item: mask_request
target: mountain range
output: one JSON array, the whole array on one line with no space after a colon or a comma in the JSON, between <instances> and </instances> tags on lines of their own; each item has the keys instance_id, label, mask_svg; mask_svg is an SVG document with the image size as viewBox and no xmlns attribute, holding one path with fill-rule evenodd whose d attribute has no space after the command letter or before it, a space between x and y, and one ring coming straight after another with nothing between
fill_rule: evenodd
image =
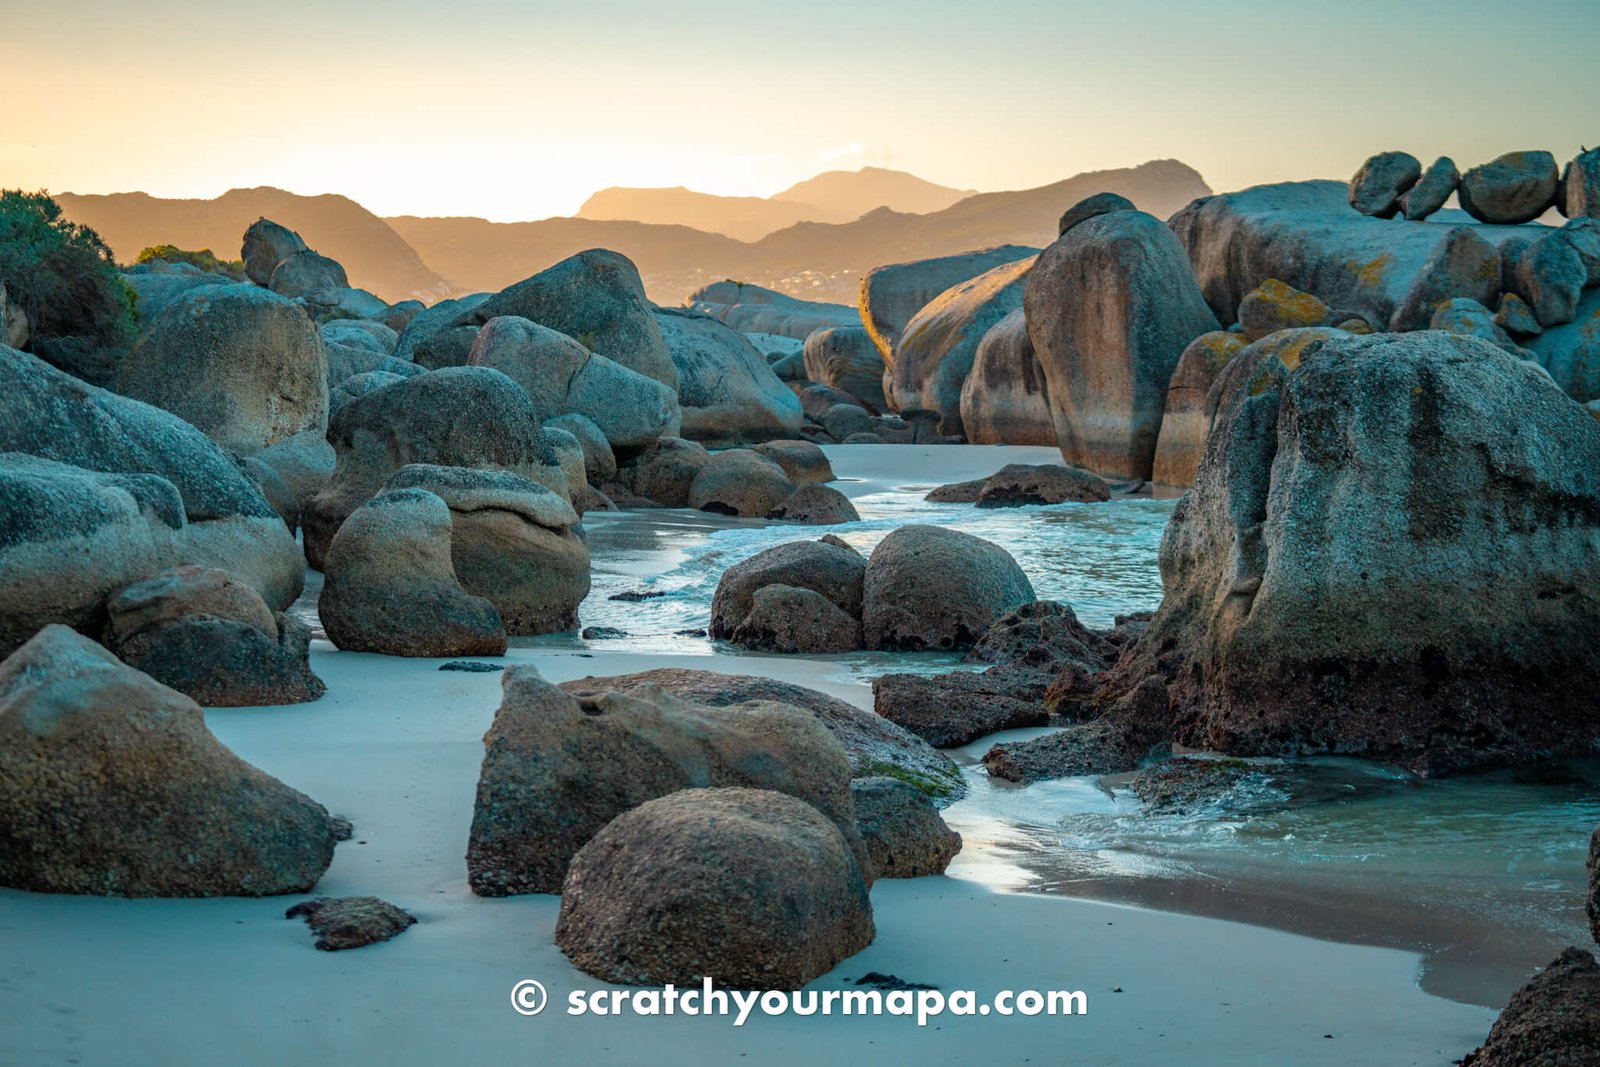
<instances>
[{"instance_id":1,"label":"mountain range","mask_svg":"<svg viewBox=\"0 0 1600 1067\"><path fill-rule=\"evenodd\" d=\"M751 242L799 222L849 222L881 206L916 215L938 211L974 193L933 184L908 173L867 166L857 171L830 171L766 198L721 196L696 192L682 187L660 189L613 187L596 193L580 207L578 218L601 220L625 220L661 224L682 225Z\"/></svg>"},{"instance_id":2,"label":"mountain range","mask_svg":"<svg viewBox=\"0 0 1600 1067\"><path fill-rule=\"evenodd\" d=\"M819 175L767 200L718 197L675 190L607 190L591 199L584 210L614 193L655 193L649 221L576 217L499 224L479 218L378 217L354 201L338 195L302 196L271 188L237 189L211 200L164 200L141 193L56 196L68 217L96 228L122 262L132 261L144 247L168 242L185 248L208 247L224 258L236 257L245 228L264 215L299 231L311 247L344 263L353 284L392 301L414 296L431 301L450 294L503 288L581 250L604 246L629 256L638 266L652 300L675 305L704 284L730 278L813 299L854 303L860 275L879 265L1006 244L1042 247L1055 239L1059 214L1082 198L1100 191L1116 191L1162 219L1211 191L1197 171L1176 160L1160 160L1129 168L1085 173L1041 188L966 195L908 175L876 168ZM729 210L729 201L773 204L824 216L796 221L750 241L691 225L686 217L711 227L707 212ZM862 205L886 197L894 201L841 220ZM676 200L688 216L658 210ZM913 211L953 196L956 200L933 210Z\"/></svg>"}]
</instances>

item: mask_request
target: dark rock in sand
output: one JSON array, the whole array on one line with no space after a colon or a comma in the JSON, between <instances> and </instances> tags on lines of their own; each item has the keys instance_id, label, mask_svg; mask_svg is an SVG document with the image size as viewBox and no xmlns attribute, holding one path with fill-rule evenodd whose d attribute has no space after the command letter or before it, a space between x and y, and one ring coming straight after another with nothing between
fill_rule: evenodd
<instances>
[{"instance_id":1,"label":"dark rock in sand","mask_svg":"<svg viewBox=\"0 0 1600 1067\"><path fill-rule=\"evenodd\" d=\"M762 587L753 594L751 609L733 632L731 641L744 648L788 654L824 654L854 651L862 647L861 623L858 619L846 613L819 592L773 583Z\"/></svg>"},{"instance_id":2,"label":"dark rock in sand","mask_svg":"<svg viewBox=\"0 0 1600 1067\"><path fill-rule=\"evenodd\" d=\"M890 777L855 778L851 783L858 828L867 851L873 878L908 878L942 874L961 847L961 836L948 827L928 797L912 785Z\"/></svg>"},{"instance_id":3,"label":"dark rock in sand","mask_svg":"<svg viewBox=\"0 0 1600 1067\"><path fill-rule=\"evenodd\" d=\"M326 685L311 671L308 660L309 629L295 617L272 612L256 591L226 572L204 567L180 566L132 584L108 599L106 644L123 662L205 706L274 706L314 701L323 695Z\"/></svg>"},{"instance_id":4,"label":"dark rock in sand","mask_svg":"<svg viewBox=\"0 0 1600 1067\"><path fill-rule=\"evenodd\" d=\"M649 802L623 814L597 834L574 859L564 886L555 942L580 970L606 981L634 985L693 984L707 978L726 988L797 989L870 944L875 934L865 874L840 831L812 807L780 792L754 789L689 789Z\"/></svg>"},{"instance_id":5,"label":"dark rock in sand","mask_svg":"<svg viewBox=\"0 0 1600 1067\"><path fill-rule=\"evenodd\" d=\"M1421 164L1414 156L1402 151L1388 151L1373 156L1364 162L1349 183L1348 197L1350 205L1362 214L1387 219L1394 217L1400 211L1400 198L1416 184L1422 173ZM1316 325L1321 323L1309 323L1301 325Z\"/></svg>"},{"instance_id":6,"label":"dark rock in sand","mask_svg":"<svg viewBox=\"0 0 1600 1067\"><path fill-rule=\"evenodd\" d=\"M1049 725L1051 718L1043 697L1054 675L1047 671L998 667L982 672L958 671L936 676L890 673L873 680L875 713L938 748L957 747L1001 730Z\"/></svg>"},{"instance_id":7,"label":"dark rock in sand","mask_svg":"<svg viewBox=\"0 0 1600 1067\"><path fill-rule=\"evenodd\" d=\"M1597 1067L1600 1063L1600 966L1590 952L1570 946L1515 994L1491 1030L1485 1044L1459 1061L1462 1067L1529 1067L1546 1064L1568 1067Z\"/></svg>"},{"instance_id":8,"label":"dark rock in sand","mask_svg":"<svg viewBox=\"0 0 1600 1067\"><path fill-rule=\"evenodd\" d=\"M964 778L950 759L916 736L872 713L821 692L758 676L727 675L719 672L672 669L660 669L629 675L583 679L562 684L562 689L581 696L654 685L698 702L718 706L754 701L769 701L801 707L813 714L840 741L849 757L854 777L886 775L910 782L943 806L966 793Z\"/></svg>"},{"instance_id":9,"label":"dark rock in sand","mask_svg":"<svg viewBox=\"0 0 1600 1067\"><path fill-rule=\"evenodd\" d=\"M861 617L863 582L868 562L852 549L818 541L797 541L779 545L761 552L728 568L721 577L712 601L710 631L713 638L730 639L752 609L756 591L770 585L782 585L817 592L847 615L856 618Z\"/></svg>"},{"instance_id":10,"label":"dark rock in sand","mask_svg":"<svg viewBox=\"0 0 1600 1067\"><path fill-rule=\"evenodd\" d=\"M829 435L841 442L854 435L875 432L877 425L871 413L856 404L846 403L838 403L827 409L818 420Z\"/></svg>"},{"instance_id":11,"label":"dark rock in sand","mask_svg":"<svg viewBox=\"0 0 1600 1067\"><path fill-rule=\"evenodd\" d=\"M694 786L739 786L788 792L827 816L843 833L851 851L862 853L849 791L850 763L839 743L812 713L796 706L761 700L714 707L647 684L580 697L549 684L531 667L515 666L503 673L503 701L487 734L467 857L470 886L480 897L560 891L573 855L611 820L646 801Z\"/></svg>"},{"instance_id":12,"label":"dark rock in sand","mask_svg":"<svg viewBox=\"0 0 1600 1067\"><path fill-rule=\"evenodd\" d=\"M325 561L325 581L318 603L319 617L330 640L340 649L406 656L435 657L503 654L507 646L506 632L494 605L487 599L467 593L458 582L451 560L451 510L438 496L420 489L402 489L381 493L355 510L337 531Z\"/></svg>"},{"instance_id":13,"label":"dark rock in sand","mask_svg":"<svg viewBox=\"0 0 1600 1067\"><path fill-rule=\"evenodd\" d=\"M979 508L997 508L1057 504L1069 502L1098 502L1110 499L1110 490L1104 480L1087 471L1058 464L1029 465L1023 464L1009 464L986 480L976 502Z\"/></svg>"},{"instance_id":14,"label":"dark rock in sand","mask_svg":"<svg viewBox=\"0 0 1600 1067\"><path fill-rule=\"evenodd\" d=\"M317 937L315 948L326 951L337 951L362 947L391 939L415 924L418 919L401 909L377 897L359 896L336 898L321 898L302 902L291 907L285 913L286 919L303 918Z\"/></svg>"},{"instance_id":15,"label":"dark rock in sand","mask_svg":"<svg viewBox=\"0 0 1600 1067\"><path fill-rule=\"evenodd\" d=\"M1008 552L990 542L964 533L930 525L910 525L897 528L878 544L867 564L863 581L862 619L867 646L873 649L919 651L966 649L981 637L1000 616L1036 599L1031 583Z\"/></svg>"},{"instance_id":16,"label":"dark rock in sand","mask_svg":"<svg viewBox=\"0 0 1600 1067\"><path fill-rule=\"evenodd\" d=\"M929 502L946 503L968 503L975 504L988 481L987 477L957 483L953 483L936 488L925 495L924 499Z\"/></svg>"},{"instance_id":17,"label":"dark rock in sand","mask_svg":"<svg viewBox=\"0 0 1600 1067\"><path fill-rule=\"evenodd\" d=\"M1600 710L1584 683L1600 666L1600 560L1591 549L1600 530L1600 426L1537 368L1479 339L1423 333L1325 339L1308 346L1295 369L1256 376L1218 418L1194 489L1173 512L1160 552L1165 598L1148 632L1115 668L1128 685L1154 672L1169 680L1175 707L1174 740L1190 747L1237 755L1339 753L1401 763L1423 774L1444 774L1588 751L1600 730Z\"/></svg>"},{"instance_id":18,"label":"dark rock in sand","mask_svg":"<svg viewBox=\"0 0 1600 1067\"><path fill-rule=\"evenodd\" d=\"M967 660L1000 664L1017 664L1058 670L1069 664L1079 665L1088 674L1105 668L1107 660L1115 655L1115 646L1082 624L1068 605L1051 601L1034 601L1002 616L988 629L967 655Z\"/></svg>"},{"instance_id":19,"label":"dark rock in sand","mask_svg":"<svg viewBox=\"0 0 1600 1067\"><path fill-rule=\"evenodd\" d=\"M1489 162L1470 169L1462 176L1458 190L1461 207L1479 221L1495 224L1520 224L1536 219L1554 204L1559 178L1558 168L1554 157L1547 151L1519 151L1505 154Z\"/></svg>"},{"instance_id":20,"label":"dark rock in sand","mask_svg":"<svg viewBox=\"0 0 1600 1067\"><path fill-rule=\"evenodd\" d=\"M989 775L1017 782L1073 776L1113 774L1132 770L1152 753L1170 745L1170 717L1167 687L1159 679L1151 677L1140 683L1135 689L1114 703L1098 718L1028 741L996 745L982 758Z\"/></svg>"},{"instance_id":21,"label":"dark rock in sand","mask_svg":"<svg viewBox=\"0 0 1600 1067\"><path fill-rule=\"evenodd\" d=\"M454 671L470 673L489 673L500 672L505 669L504 664L475 661L456 660L441 664L438 669L442 671Z\"/></svg>"},{"instance_id":22,"label":"dark rock in sand","mask_svg":"<svg viewBox=\"0 0 1600 1067\"><path fill-rule=\"evenodd\" d=\"M61 625L46 627L0 665L0 842L0 885L29 891L131 897L259 896L310 891L331 862L335 842L334 821L321 805L238 758L208 731L201 708L189 698L124 665L102 647Z\"/></svg>"},{"instance_id":23,"label":"dark rock in sand","mask_svg":"<svg viewBox=\"0 0 1600 1067\"><path fill-rule=\"evenodd\" d=\"M800 486L767 515L769 519L813 525L834 525L859 521L861 517L854 506L844 494L828 486L813 483Z\"/></svg>"},{"instance_id":24,"label":"dark rock in sand","mask_svg":"<svg viewBox=\"0 0 1600 1067\"><path fill-rule=\"evenodd\" d=\"M801 389L798 394L804 414L812 420L818 420L834 406L842 404L855 406L867 411L865 401L855 395L832 386L821 384L810 384Z\"/></svg>"}]
</instances>

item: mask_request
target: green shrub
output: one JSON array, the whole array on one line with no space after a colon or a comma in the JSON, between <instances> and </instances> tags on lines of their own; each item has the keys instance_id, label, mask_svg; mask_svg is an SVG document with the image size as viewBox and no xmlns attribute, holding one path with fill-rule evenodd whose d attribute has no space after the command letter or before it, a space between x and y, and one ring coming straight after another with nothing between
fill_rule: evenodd
<instances>
[{"instance_id":1,"label":"green shrub","mask_svg":"<svg viewBox=\"0 0 1600 1067\"><path fill-rule=\"evenodd\" d=\"M220 261L209 248L196 251L183 250L169 244L147 247L140 252L136 262L141 264L156 260L174 264L179 263L189 264L201 270L231 277L237 281L244 281L246 276L242 260Z\"/></svg>"},{"instance_id":2,"label":"green shrub","mask_svg":"<svg viewBox=\"0 0 1600 1067\"><path fill-rule=\"evenodd\" d=\"M11 299L26 311L34 338L82 338L99 347L114 348L127 346L134 334L133 290L122 282L108 247L94 230L63 218L60 206L44 192L26 193L19 190L0 190L0 273Z\"/></svg>"}]
</instances>

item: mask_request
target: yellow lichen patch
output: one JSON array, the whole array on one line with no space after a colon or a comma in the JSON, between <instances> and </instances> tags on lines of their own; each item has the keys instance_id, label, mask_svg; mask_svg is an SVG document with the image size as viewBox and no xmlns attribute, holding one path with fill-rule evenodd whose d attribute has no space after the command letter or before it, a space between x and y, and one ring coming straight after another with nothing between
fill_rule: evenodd
<instances>
[{"instance_id":1,"label":"yellow lichen patch","mask_svg":"<svg viewBox=\"0 0 1600 1067\"><path fill-rule=\"evenodd\" d=\"M1214 372L1222 367L1247 345L1248 341L1242 334L1225 331L1212 331L1197 338L1194 344L1200 345L1204 353L1204 362L1207 369Z\"/></svg>"},{"instance_id":2,"label":"yellow lichen patch","mask_svg":"<svg viewBox=\"0 0 1600 1067\"><path fill-rule=\"evenodd\" d=\"M1378 286L1382 283L1388 270L1394 261L1392 254L1384 253L1365 263L1353 260L1346 263L1346 267L1354 274L1359 284L1365 286Z\"/></svg>"},{"instance_id":3,"label":"yellow lichen patch","mask_svg":"<svg viewBox=\"0 0 1600 1067\"><path fill-rule=\"evenodd\" d=\"M1337 336L1337 331L1328 328L1311 327L1277 331L1256 343L1263 358L1275 357L1289 370L1297 369L1306 348L1315 341L1329 339Z\"/></svg>"},{"instance_id":4,"label":"yellow lichen patch","mask_svg":"<svg viewBox=\"0 0 1600 1067\"><path fill-rule=\"evenodd\" d=\"M1345 332L1360 335L1370 335L1374 333L1373 327L1362 318L1352 318L1338 324L1336 328Z\"/></svg>"}]
</instances>

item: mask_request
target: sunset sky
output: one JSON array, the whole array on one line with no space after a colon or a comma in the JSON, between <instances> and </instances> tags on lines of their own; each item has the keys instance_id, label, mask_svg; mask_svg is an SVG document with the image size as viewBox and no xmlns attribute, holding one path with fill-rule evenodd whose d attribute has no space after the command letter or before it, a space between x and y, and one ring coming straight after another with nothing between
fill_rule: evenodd
<instances>
[{"instance_id":1,"label":"sunset sky","mask_svg":"<svg viewBox=\"0 0 1600 1067\"><path fill-rule=\"evenodd\" d=\"M1401 147L1427 159L1444 152L1465 167L1511 149L1547 148L1563 159L1600 140L1598 0L1379 2L1077 0L813 0L807 3L665 3L654 0L307 2L0 0L0 64L13 91L0 131L0 186L201 197L252 184L349 195L381 214L479 215L503 221L569 214L601 186L684 186L721 194L766 195L823 170L886 164L950 186L988 190L1034 187L1080 172L1172 156L1195 166L1217 190L1296 177L1346 177L1372 151Z\"/></svg>"}]
</instances>

